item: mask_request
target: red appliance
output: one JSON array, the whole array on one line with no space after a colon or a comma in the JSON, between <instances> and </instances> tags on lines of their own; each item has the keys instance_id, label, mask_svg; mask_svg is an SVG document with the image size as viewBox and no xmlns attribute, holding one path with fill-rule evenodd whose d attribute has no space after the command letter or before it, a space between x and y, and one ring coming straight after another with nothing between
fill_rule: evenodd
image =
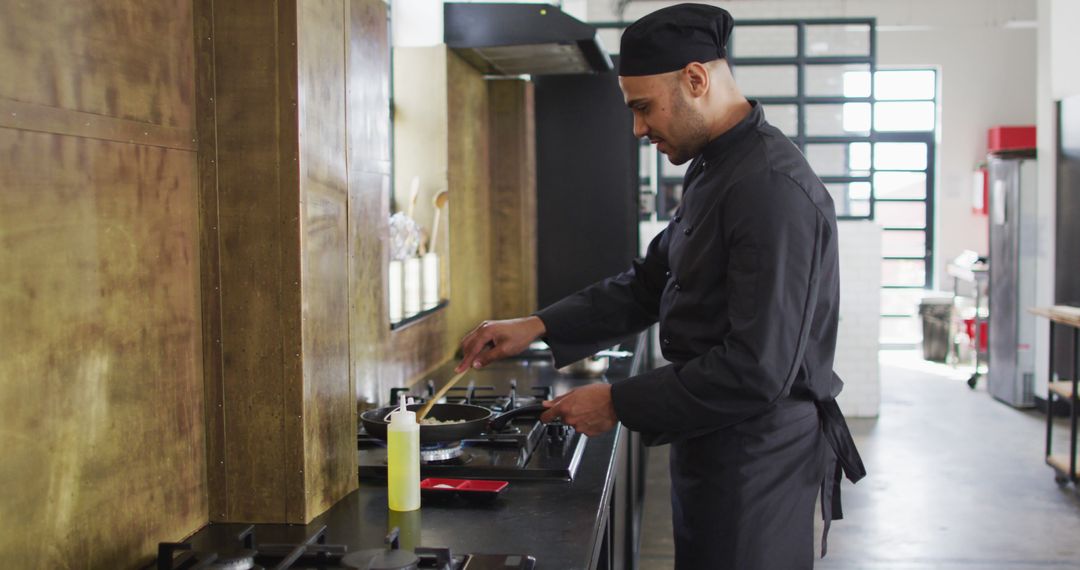
<instances>
[{"instance_id":1,"label":"red appliance","mask_svg":"<svg viewBox=\"0 0 1080 570\"><path fill-rule=\"evenodd\" d=\"M1036 148L1036 127L1032 125L1024 125L1022 126L996 126L989 129L988 134L988 153L993 154L1021 150L1032 150Z\"/></svg>"}]
</instances>

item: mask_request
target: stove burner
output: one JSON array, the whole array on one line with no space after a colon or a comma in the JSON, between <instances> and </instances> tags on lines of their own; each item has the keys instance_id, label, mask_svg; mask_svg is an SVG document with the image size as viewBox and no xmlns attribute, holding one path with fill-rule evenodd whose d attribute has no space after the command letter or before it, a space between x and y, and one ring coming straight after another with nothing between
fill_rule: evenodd
<instances>
[{"instance_id":1,"label":"stove burner","mask_svg":"<svg viewBox=\"0 0 1080 570\"><path fill-rule=\"evenodd\" d=\"M240 550L235 552L223 553L218 553L217 559L210 563L208 568L214 570L252 570L256 569L255 562L256 551L252 550Z\"/></svg>"},{"instance_id":2,"label":"stove burner","mask_svg":"<svg viewBox=\"0 0 1080 570\"><path fill-rule=\"evenodd\" d=\"M420 454L422 463L438 463L450 461L460 458L463 454L464 448L461 441L436 444L429 446L421 446Z\"/></svg>"},{"instance_id":3,"label":"stove burner","mask_svg":"<svg viewBox=\"0 0 1080 570\"><path fill-rule=\"evenodd\" d=\"M413 552L395 549L390 550L382 549L373 549L355 552L345 555L341 560L341 566L346 569L353 570L416 570L419 566L419 559Z\"/></svg>"}]
</instances>

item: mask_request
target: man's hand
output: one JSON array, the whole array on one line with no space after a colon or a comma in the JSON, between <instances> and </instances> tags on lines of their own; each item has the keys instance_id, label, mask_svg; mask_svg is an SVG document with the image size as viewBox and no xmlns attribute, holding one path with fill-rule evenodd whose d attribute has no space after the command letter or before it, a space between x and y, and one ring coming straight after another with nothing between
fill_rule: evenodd
<instances>
[{"instance_id":1,"label":"man's hand","mask_svg":"<svg viewBox=\"0 0 1080 570\"><path fill-rule=\"evenodd\" d=\"M462 360L455 369L456 372L461 372L469 368L480 368L495 360L515 355L527 348L530 343L541 336L546 332L546 327L541 319L535 316L521 318L495 321L484 321L462 339L461 345L463 356Z\"/></svg>"},{"instance_id":2,"label":"man's hand","mask_svg":"<svg viewBox=\"0 0 1080 570\"><path fill-rule=\"evenodd\" d=\"M541 421L546 423L561 418L562 422L573 427L578 431L588 436L594 436L614 428L618 420L611 396L611 384L591 384L573 390L553 400L542 402L547 409L541 416Z\"/></svg>"}]
</instances>

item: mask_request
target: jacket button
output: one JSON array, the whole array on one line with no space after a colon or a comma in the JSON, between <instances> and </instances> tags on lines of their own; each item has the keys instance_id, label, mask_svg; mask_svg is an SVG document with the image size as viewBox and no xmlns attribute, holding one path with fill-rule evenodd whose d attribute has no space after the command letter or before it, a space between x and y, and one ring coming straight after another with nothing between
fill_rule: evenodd
<instances>
[{"instance_id":1,"label":"jacket button","mask_svg":"<svg viewBox=\"0 0 1080 570\"><path fill-rule=\"evenodd\" d=\"M671 276L672 275L670 270L669 270L665 272L665 277L670 278Z\"/></svg>"},{"instance_id":2,"label":"jacket button","mask_svg":"<svg viewBox=\"0 0 1080 570\"><path fill-rule=\"evenodd\" d=\"M680 223L682 219L681 215L675 215L672 219L675 224Z\"/></svg>"},{"instance_id":3,"label":"jacket button","mask_svg":"<svg viewBox=\"0 0 1080 570\"><path fill-rule=\"evenodd\" d=\"M688 236L691 235L692 231L692 227L688 227L684 229L683 233Z\"/></svg>"},{"instance_id":4,"label":"jacket button","mask_svg":"<svg viewBox=\"0 0 1080 570\"><path fill-rule=\"evenodd\" d=\"M664 338L662 341L664 345L670 345L671 342L669 338Z\"/></svg>"},{"instance_id":5,"label":"jacket button","mask_svg":"<svg viewBox=\"0 0 1080 570\"><path fill-rule=\"evenodd\" d=\"M675 290L677 291L681 291L681 284L677 283L676 283L674 287Z\"/></svg>"}]
</instances>

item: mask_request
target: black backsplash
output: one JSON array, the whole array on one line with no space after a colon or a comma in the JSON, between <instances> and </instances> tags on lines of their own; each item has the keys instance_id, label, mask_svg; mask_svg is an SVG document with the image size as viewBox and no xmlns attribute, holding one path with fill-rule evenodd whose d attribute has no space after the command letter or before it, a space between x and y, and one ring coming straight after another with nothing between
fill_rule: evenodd
<instances>
[{"instance_id":1,"label":"black backsplash","mask_svg":"<svg viewBox=\"0 0 1080 570\"><path fill-rule=\"evenodd\" d=\"M632 133L632 115L626 106L614 71L605 74L540 76L535 78L536 150L537 154L538 276L538 302L542 308L596 281L626 270L638 251L639 180L637 142Z\"/></svg>"}]
</instances>

